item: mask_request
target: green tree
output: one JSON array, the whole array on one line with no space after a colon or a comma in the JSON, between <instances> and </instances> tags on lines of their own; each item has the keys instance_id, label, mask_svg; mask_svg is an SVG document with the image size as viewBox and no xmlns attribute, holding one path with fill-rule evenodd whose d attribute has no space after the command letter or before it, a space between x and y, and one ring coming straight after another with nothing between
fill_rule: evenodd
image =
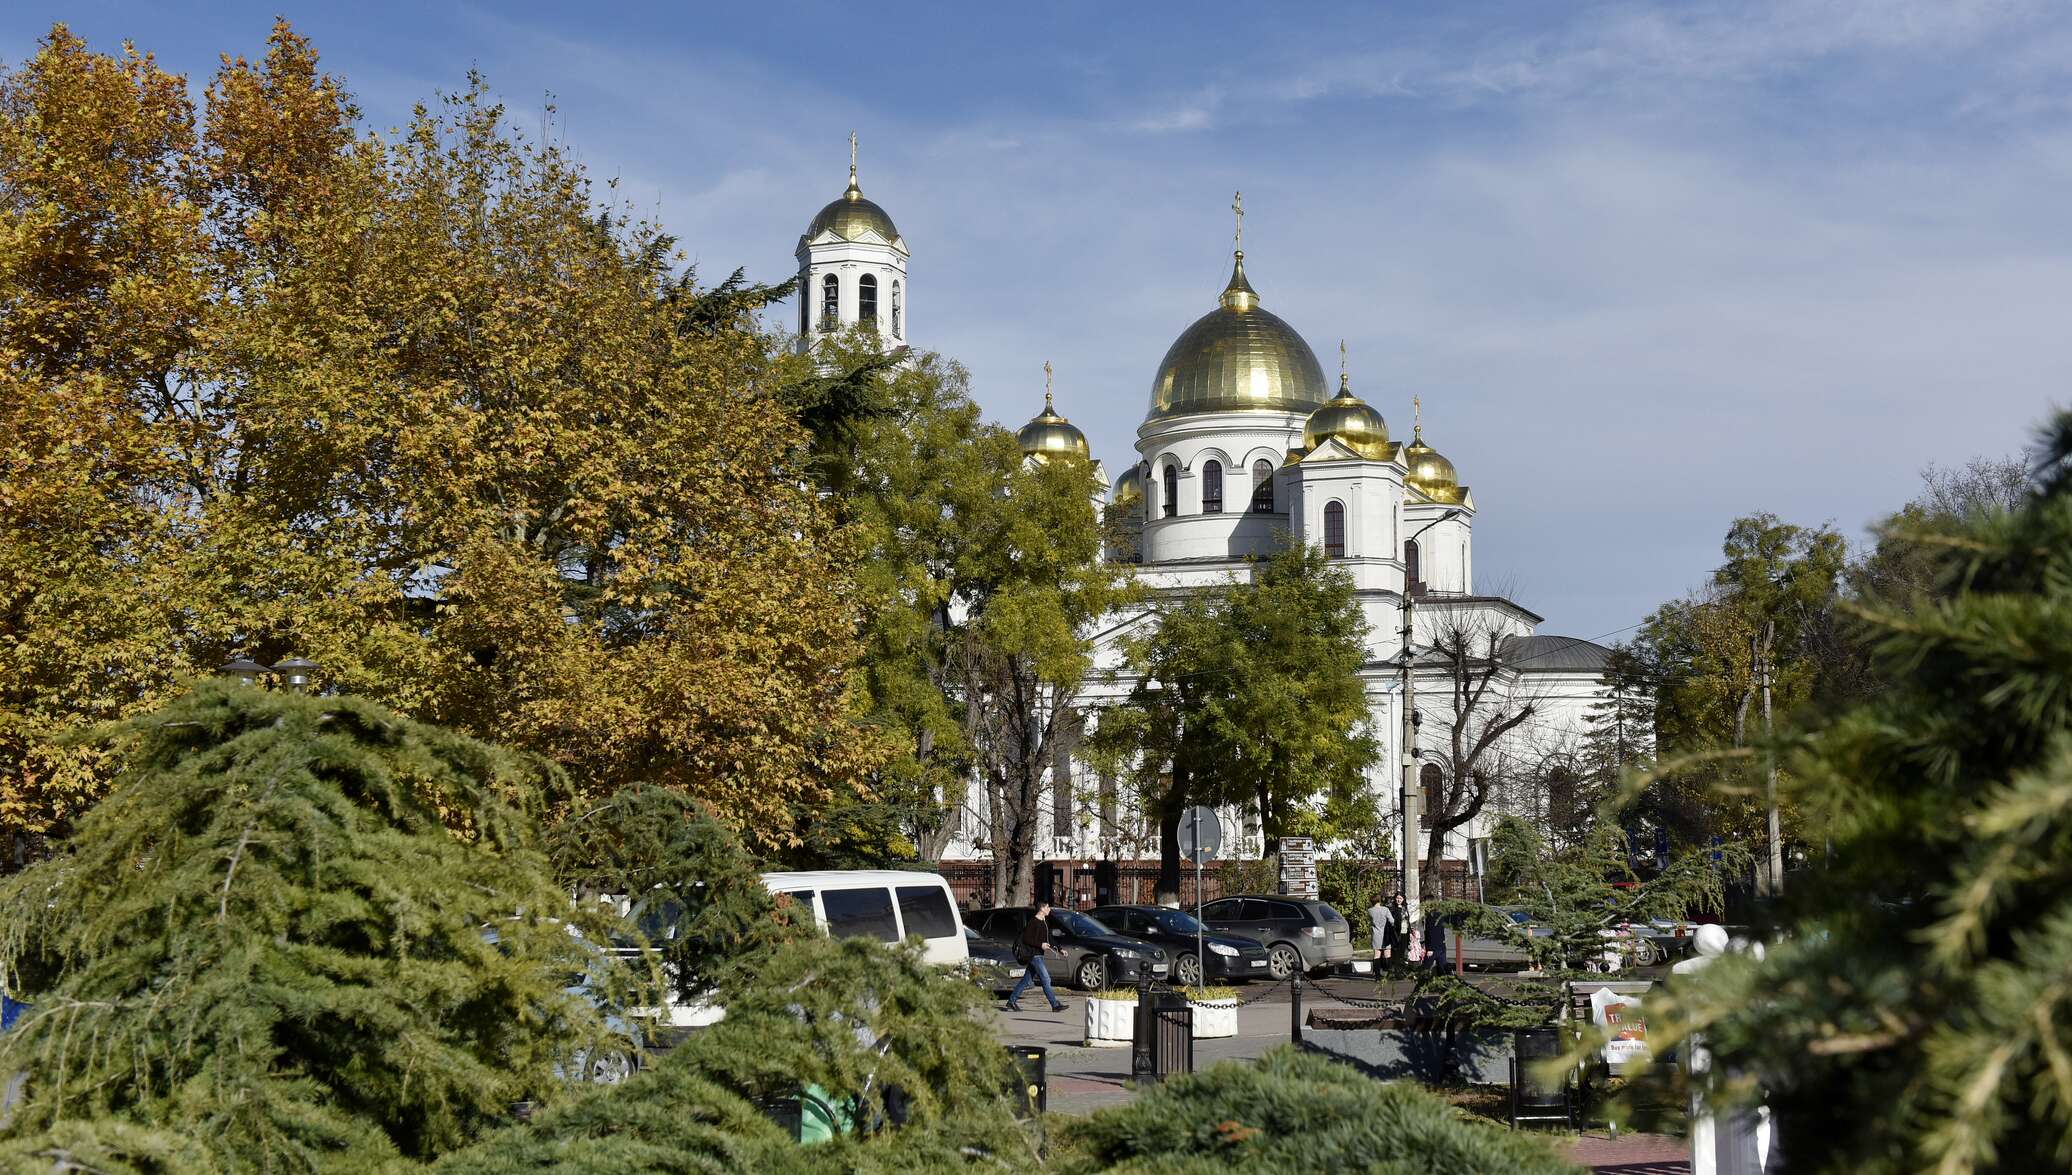
<instances>
[{"instance_id":1,"label":"green tree","mask_svg":"<svg viewBox=\"0 0 2072 1175\"><path fill-rule=\"evenodd\" d=\"M1835 670L1833 632L1846 551L1842 538L1829 527L1807 528L1782 522L1772 514L1756 514L1734 521L1723 544L1724 561L1700 595L1666 604L1651 616L1635 644L1660 683L1656 698L1659 755L1675 765L1656 786L1655 810L1682 819L1674 831L1680 843L1703 844L1713 835L1752 840L1764 834L1765 804L1761 788L1740 787L1743 759L1715 754L1749 747L1763 730L1763 682L1767 680L1776 722L1814 702ZM1784 812L1787 836L1796 830L1796 815Z\"/></svg>"},{"instance_id":2,"label":"green tree","mask_svg":"<svg viewBox=\"0 0 2072 1175\"><path fill-rule=\"evenodd\" d=\"M1555 847L1527 822L1515 817L1504 817L1493 831L1487 892L1503 904L1525 910L1546 934L1525 934L1510 917L1473 904L1449 903L1475 929L1530 950L1537 965L1549 971L1571 973L1602 969L1609 943L1606 933L1628 923L1688 919L1702 913L1718 914L1723 905L1725 880L1747 865L1747 851L1736 843L1720 846L1717 861L1710 852L1691 851L1673 855L1665 869L1645 878L1633 870L1616 808L1590 823L1580 839Z\"/></svg>"},{"instance_id":3,"label":"green tree","mask_svg":"<svg viewBox=\"0 0 2072 1175\"><path fill-rule=\"evenodd\" d=\"M524 1097L554 1093L555 1067L604 1031L587 1003L564 992L564 974L593 973L609 988L609 959L572 934L567 895L552 880L531 828L541 793L561 788L549 767L350 698L309 698L211 682L171 706L99 736L123 768L106 800L84 816L60 852L13 877L1 892L0 967L32 1009L0 1042L0 1070L31 1075L6 1130L18 1136L104 1115L202 1140L218 1164L253 1169L357 1169L384 1155L429 1157L462 1144Z\"/></svg>"},{"instance_id":4,"label":"green tree","mask_svg":"<svg viewBox=\"0 0 2072 1175\"><path fill-rule=\"evenodd\" d=\"M1767 1087L1794 1168L1856 1172L2042 1170L2065 1165L2072 1117L2072 1016L2068 1016L2066 976L2072 973L2072 602L2072 416L2059 415L2045 437L2036 487L2017 512L1973 517L1955 543L1938 545L1936 580L1947 593L1869 612L1878 671L1889 684L1882 693L1792 741L1783 786L1832 838L1832 847L1787 895L1787 933L1760 959L1729 955L1689 982L1668 1025L1704 1032L1723 1063Z\"/></svg>"},{"instance_id":5,"label":"green tree","mask_svg":"<svg viewBox=\"0 0 2072 1175\"><path fill-rule=\"evenodd\" d=\"M1128 644L1131 668L1140 678L1127 703L1105 713L1094 744L1106 767L1133 772L1163 826L1161 887L1178 887L1177 821L1181 810L1193 803L1239 806L1257 814L1268 839L1306 831L1334 836L1371 831L1378 823L1365 794L1364 772L1378 754L1359 670L1365 658L1365 624L1349 576L1313 547L1295 544L1254 565L1250 576L1218 588L1172 597L1158 608L1155 626Z\"/></svg>"},{"instance_id":6,"label":"green tree","mask_svg":"<svg viewBox=\"0 0 2072 1175\"><path fill-rule=\"evenodd\" d=\"M438 1163L434 1170L451 1175L496 1175L540 1171L605 1175L695 1172L949 1172L981 1165L1038 1166L1034 1144L1013 1118L1006 1055L973 1011L979 997L972 985L922 964L911 950L892 950L860 938L837 942L815 935L758 955L757 976L729 998L725 1020L696 1034L632 1080L493 1136ZM810 1090L859 1127L887 1124L889 1090L903 1094L904 1124L805 1147L777 1127L767 1109Z\"/></svg>"},{"instance_id":7,"label":"green tree","mask_svg":"<svg viewBox=\"0 0 2072 1175\"><path fill-rule=\"evenodd\" d=\"M782 908L761 881L761 865L746 849L737 833L708 809L676 791L652 785L635 785L578 807L546 832L545 845L558 880L580 899L615 896L629 905L624 933L654 951L678 1000L688 1000L716 987L729 992L777 945L814 930L809 914L802 921L795 907Z\"/></svg>"}]
</instances>

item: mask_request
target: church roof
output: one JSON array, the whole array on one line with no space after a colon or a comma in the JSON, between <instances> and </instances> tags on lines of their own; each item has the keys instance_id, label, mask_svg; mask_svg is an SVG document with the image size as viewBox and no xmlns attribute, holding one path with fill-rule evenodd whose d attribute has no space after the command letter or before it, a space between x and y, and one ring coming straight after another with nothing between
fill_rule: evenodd
<instances>
[{"instance_id":1,"label":"church roof","mask_svg":"<svg viewBox=\"0 0 2072 1175\"><path fill-rule=\"evenodd\" d=\"M1586 639L1552 635L1536 635L1527 637L1511 637L1504 644L1505 661L1524 672L1600 672L1606 666L1612 650Z\"/></svg>"}]
</instances>

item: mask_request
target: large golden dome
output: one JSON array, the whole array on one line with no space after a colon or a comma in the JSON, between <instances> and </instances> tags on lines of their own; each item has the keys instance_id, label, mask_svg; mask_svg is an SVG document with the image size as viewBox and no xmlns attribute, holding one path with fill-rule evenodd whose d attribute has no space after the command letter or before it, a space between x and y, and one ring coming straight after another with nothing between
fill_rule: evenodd
<instances>
[{"instance_id":1,"label":"large golden dome","mask_svg":"<svg viewBox=\"0 0 2072 1175\"><path fill-rule=\"evenodd\" d=\"M805 233L806 241L814 240L824 231L831 231L843 241L862 241L866 229L874 233L885 242L904 249L904 243L890 217L880 206L862 196L853 165L848 188L842 196L824 206L814 218Z\"/></svg>"},{"instance_id":2,"label":"large golden dome","mask_svg":"<svg viewBox=\"0 0 2072 1175\"><path fill-rule=\"evenodd\" d=\"M1342 371L1340 388L1337 396L1310 414L1304 429L1304 447L1307 454L1313 454L1326 440L1335 439L1362 458L1373 460L1387 460L1393 452L1386 423L1381 413L1351 393L1348 376Z\"/></svg>"},{"instance_id":3,"label":"large golden dome","mask_svg":"<svg viewBox=\"0 0 2072 1175\"><path fill-rule=\"evenodd\" d=\"M1172 345L1163 360L1154 381L1147 421L1196 413L1269 410L1306 413L1324 404L1328 397L1323 372L1311 348L1288 323L1259 307L1259 298L1246 281L1241 250L1218 308L1194 322Z\"/></svg>"}]
</instances>

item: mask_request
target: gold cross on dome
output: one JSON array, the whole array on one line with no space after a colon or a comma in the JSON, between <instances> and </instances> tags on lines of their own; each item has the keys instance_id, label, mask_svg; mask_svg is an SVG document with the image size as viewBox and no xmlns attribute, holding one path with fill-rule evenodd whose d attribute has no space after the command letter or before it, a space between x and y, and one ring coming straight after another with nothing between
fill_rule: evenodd
<instances>
[{"instance_id":1,"label":"gold cross on dome","mask_svg":"<svg viewBox=\"0 0 2072 1175\"><path fill-rule=\"evenodd\" d=\"M1342 338L1340 342L1341 364L1341 386L1347 385L1348 379L1347 342Z\"/></svg>"},{"instance_id":2,"label":"gold cross on dome","mask_svg":"<svg viewBox=\"0 0 2072 1175\"><path fill-rule=\"evenodd\" d=\"M1235 227L1234 240L1236 248L1242 250L1242 222L1244 214L1242 206L1242 194L1240 190L1234 193L1234 201L1231 207L1235 215Z\"/></svg>"},{"instance_id":3,"label":"gold cross on dome","mask_svg":"<svg viewBox=\"0 0 2072 1175\"><path fill-rule=\"evenodd\" d=\"M849 141L851 157L851 163L850 168L853 179L857 172L857 134L853 130L849 136Z\"/></svg>"},{"instance_id":4,"label":"gold cross on dome","mask_svg":"<svg viewBox=\"0 0 2072 1175\"><path fill-rule=\"evenodd\" d=\"M1044 367L1046 382L1046 411L1053 411L1053 397L1052 386L1053 368L1051 362L1046 360Z\"/></svg>"},{"instance_id":5,"label":"gold cross on dome","mask_svg":"<svg viewBox=\"0 0 2072 1175\"><path fill-rule=\"evenodd\" d=\"M1414 436L1421 436L1421 396L1413 395L1414 417Z\"/></svg>"}]
</instances>

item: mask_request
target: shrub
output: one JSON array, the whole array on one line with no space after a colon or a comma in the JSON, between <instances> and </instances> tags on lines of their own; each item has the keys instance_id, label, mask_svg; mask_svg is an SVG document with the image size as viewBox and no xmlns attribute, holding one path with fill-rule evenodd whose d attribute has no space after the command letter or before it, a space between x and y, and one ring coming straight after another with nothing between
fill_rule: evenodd
<instances>
[{"instance_id":1,"label":"shrub","mask_svg":"<svg viewBox=\"0 0 2072 1175\"><path fill-rule=\"evenodd\" d=\"M1467 1119L1438 1098L1406 1083L1380 1083L1347 1066L1282 1045L1251 1066L1227 1062L1159 1085L1128 1106L1104 1111L1070 1130L1070 1140L1082 1152L1061 1163L1061 1170L1133 1173L1357 1171L1394 1175L1535 1175L1574 1172L1578 1169L1556 1157L1547 1141Z\"/></svg>"}]
</instances>

